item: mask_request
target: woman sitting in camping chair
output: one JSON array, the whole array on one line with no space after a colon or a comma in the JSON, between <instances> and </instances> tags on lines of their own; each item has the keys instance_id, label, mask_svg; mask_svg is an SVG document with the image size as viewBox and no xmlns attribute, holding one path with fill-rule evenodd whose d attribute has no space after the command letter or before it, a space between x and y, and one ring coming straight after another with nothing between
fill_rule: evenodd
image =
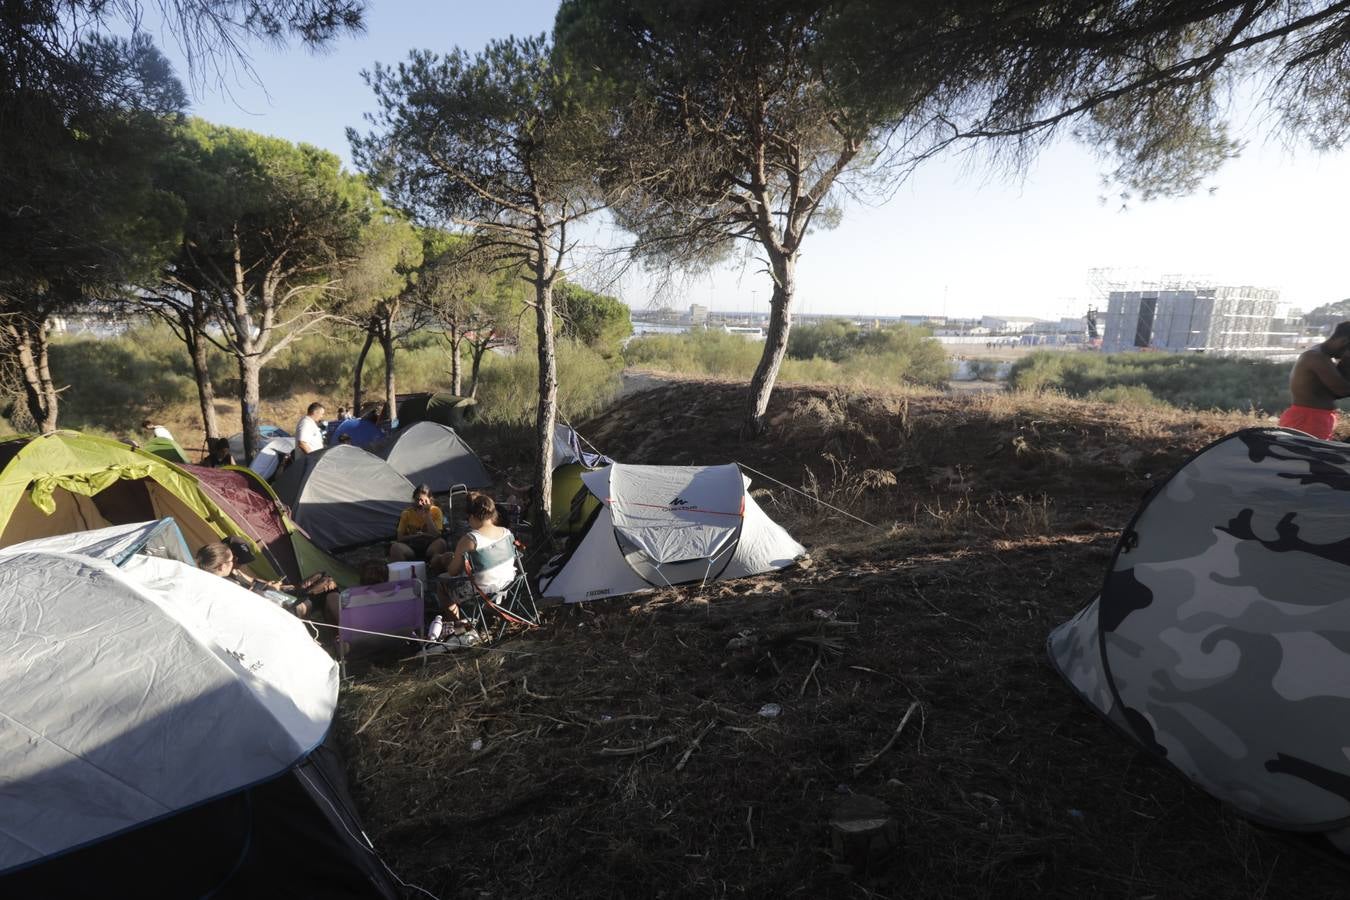
<instances>
[{"instance_id":1,"label":"woman sitting in camping chair","mask_svg":"<svg viewBox=\"0 0 1350 900\"><path fill-rule=\"evenodd\" d=\"M511 586L516 577L515 537L510 530L498 525L496 505L492 497L476 491L468 494L466 513L470 530L457 544L453 551L429 562L429 570L444 570L446 577L466 575L466 560L469 578L463 589L453 592L448 601L449 611L456 619L462 619L457 603L480 594L489 598Z\"/></svg>"}]
</instances>

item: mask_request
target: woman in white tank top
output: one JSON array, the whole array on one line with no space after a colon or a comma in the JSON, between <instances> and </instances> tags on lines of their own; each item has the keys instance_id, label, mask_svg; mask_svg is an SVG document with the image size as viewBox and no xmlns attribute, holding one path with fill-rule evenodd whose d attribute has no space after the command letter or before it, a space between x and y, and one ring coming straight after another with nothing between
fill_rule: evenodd
<instances>
[{"instance_id":1,"label":"woman in white tank top","mask_svg":"<svg viewBox=\"0 0 1350 900\"><path fill-rule=\"evenodd\" d=\"M471 529L457 544L447 559L441 557L434 561L436 569L444 564L446 574L453 576L464 574L465 560L469 552L488 550L505 541L505 549L511 549L515 541L511 531L496 524L496 511L494 499L485 494L474 492L469 494L467 505L468 522ZM480 590L489 595L505 589L515 578L515 560L513 551L501 562L487 569L471 571L471 577Z\"/></svg>"}]
</instances>

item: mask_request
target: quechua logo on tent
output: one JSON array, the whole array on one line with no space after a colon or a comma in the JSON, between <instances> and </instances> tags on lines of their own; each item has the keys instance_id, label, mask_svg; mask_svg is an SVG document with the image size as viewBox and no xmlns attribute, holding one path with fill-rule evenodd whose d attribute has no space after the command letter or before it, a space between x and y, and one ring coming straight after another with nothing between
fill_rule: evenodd
<instances>
[{"instance_id":1,"label":"quechua logo on tent","mask_svg":"<svg viewBox=\"0 0 1350 900\"><path fill-rule=\"evenodd\" d=\"M688 501L681 497L677 497L668 504L672 507L681 507L690 505Z\"/></svg>"}]
</instances>

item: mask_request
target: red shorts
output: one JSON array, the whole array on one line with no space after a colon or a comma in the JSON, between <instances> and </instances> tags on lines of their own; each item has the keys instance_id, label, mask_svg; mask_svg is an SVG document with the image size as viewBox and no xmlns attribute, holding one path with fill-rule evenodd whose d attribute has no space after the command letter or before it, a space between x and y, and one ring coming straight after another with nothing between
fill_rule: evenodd
<instances>
[{"instance_id":1,"label":"red shorts","mask_svg":"<svg viewBox=\"0 0 1350 900\"><path fill-rule=\"evenodd\" d=\"M1336 411L1293 405L1282 414L1278 422L1280 426L1301 431L1319 439L1328 440L1332 437L1337 421Z\"/></svg>"}]
</instances>

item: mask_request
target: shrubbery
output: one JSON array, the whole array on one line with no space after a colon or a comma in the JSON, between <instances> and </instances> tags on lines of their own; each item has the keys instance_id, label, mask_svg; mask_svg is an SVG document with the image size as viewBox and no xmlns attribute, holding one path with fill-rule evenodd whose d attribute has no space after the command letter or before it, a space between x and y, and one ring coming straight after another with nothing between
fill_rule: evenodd
<instances>
[{"instance_id":1,"label":"shrubbery","mask_svg":"<svg viewBox=\"0 0 1350 900\"><path fill-rule=\"evenodd\" d=\"M106 431L125 430L158 410L187 403L196 404L196 389L185 348L166 326L141 329L118 339L62 338L53 341L50 350L50 367L56 384L60 387L60 427Z\"/></svg>"},{"instance_id":2,"label":"shrubbery","mask_svg":"<svg viewBox=\"0 0 1350 900\"><path fill-rule=\"evenodd\" d=\"M892 387L904 384L942 385L950 376L950 367L943 348L918 329L901 326L869 332L860 331L850 323L825 322L820 325L798 326L790 334L788 358L783 363L779 379L793 382L845 384L862 387ZM763 345L720 331L710 330L676 334L646 335L628 342L623 359L629 365L674 372L732 378L750 378L763 352Z\"/></svg>"},{"instance_id":3,"label":"shrubbery","mask_svg":"<svg viewBox=\"0 0 1350 900\"><path fill-rule=\"evenodd\" d=\"M130 434L146 416L198 420L198 399L185 348L166 326L146 326L112 339L60 338L52 342L51 367L58 384L68 388L61 394L60 427L115 434ZM321 398L334 409L351 401L353 367L361 344L356 332L338 331L331 334L312 334L293 342L263 369L261 386L264 402L286 400L295 396ZM515 355L490 353L484 358L478 395L480 417L485 423L522 424L534 422L537 384L537 365L532 341L527 340ZM619 361L606 361L600 349L563 338L558 342L559 406L568 418L585 418L611 401L620 386ZM431 333L413 336L395 357L399 393L450 388L450 361L447 343ZM210 360L217 399L237 402L238 373L228 358L216 352ZM383 397L384 359L378 344L367 355L362 382L367 398ZM221 426L228 432L237 430L238 422L226 419ZM464 389L468 388L468 359L464 364Z\"/></svg>"},{"instance_id":4,"label":"shrubbery","mask_svg":"<svg viewBox=\"0 0 1350 900\"><path fill-rule=\"evenodd\" d=\"M1278 413L1289 404L1288 383L1290 364L1248 359L1191 354L1138 353L1105 355L1089 353L1041 352L1018 361L1012 368L1009 385L1016 390L1038 391L1056 389L1074 397L1091 397L1109 402L1166 403L1177 407Z\"/></svg>"}]
</instances>

